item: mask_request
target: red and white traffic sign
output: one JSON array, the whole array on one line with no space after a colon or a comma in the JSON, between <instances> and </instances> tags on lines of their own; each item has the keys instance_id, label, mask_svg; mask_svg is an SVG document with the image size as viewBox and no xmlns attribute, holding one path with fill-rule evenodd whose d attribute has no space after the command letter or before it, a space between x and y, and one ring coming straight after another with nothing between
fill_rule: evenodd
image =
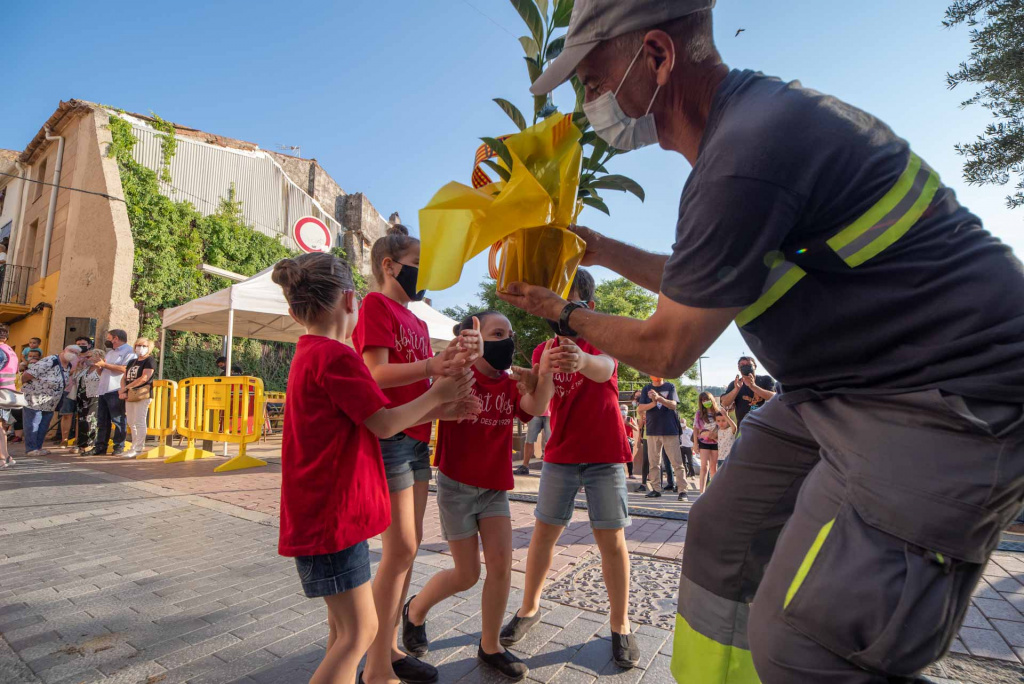
<instances>
[{"instance_id":1,"label":"red and white traffic sign","mask_svg":"<svg viewBox=\"0 0 1024 684\"><path fill-rule=\"evenodd\" d=\"M301 250L308 253L317 252L328 252L332 248L333 238L331 232L323 221L311 216L306 216L297 220L292 229L292 236Z\"/></svg>"}]
</instances>

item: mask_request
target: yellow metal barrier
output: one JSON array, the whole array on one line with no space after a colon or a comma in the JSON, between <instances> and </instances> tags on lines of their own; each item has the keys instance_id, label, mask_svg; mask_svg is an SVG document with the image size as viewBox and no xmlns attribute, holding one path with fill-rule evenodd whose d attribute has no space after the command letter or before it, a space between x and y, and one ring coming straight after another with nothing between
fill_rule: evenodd
<instances>
[{"instance_id":1,"label":"yellow metal barrier","mask_svg":"<svg viewBox=\"0 0 1024 684\"><path fill-rule=\"evenodd\" d=\"M232 377L187 378L179 383L177 398L177 432L188 439L188 446L184 451L169 458L164 462L170 463L208 457L214 455L195 446L196 439L240 444L239 454L214 470L220 472L266 465L265 461L246 455L246 445L259 439L263 430L265 403L262 379L248 376Z\"/></svg>"},{"instance_id":2,"label":"yellow metal barrier","mask_svg":"<svg viewBox=\"0 0 1024 684\"><path fill-rule=\"evenodd\" d=\"M177 405L177 383L169 380L157 380L152 383L151 394L152 398L148 409L147 434L157 436L159 441L159 446L137 456L138 459L165 458L178 454L181 450L166 444L167 437L174 434L176 427Z\"/></svg>"},{"instance_id":3,"label":"yellow metal barrier","mask_svg":"<svg viewBox=\"0 0 1024 684\"><path fill-rule=\"evenodd\" d=\"M268 391L264 393L266 409L266 425L270 434L279 429L283 430L284 418L284 408L286 401L286 392Z\"/></svg>"}]
</instances>

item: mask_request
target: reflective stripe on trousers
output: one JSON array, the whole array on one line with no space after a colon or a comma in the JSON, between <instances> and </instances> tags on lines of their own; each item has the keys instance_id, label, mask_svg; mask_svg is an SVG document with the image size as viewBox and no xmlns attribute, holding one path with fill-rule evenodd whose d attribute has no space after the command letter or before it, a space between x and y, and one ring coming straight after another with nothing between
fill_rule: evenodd
<instances>
[{"instance_id":1,"label":"reflective stripe on trousers","mask_svg":"<svg viewBox=\"0 0 1024 684\"><path fill-rule=\"evenodd\" d=\"M681 576L678 607L675 625L671 671L679 683L690 682L697 684L753 684L758 682L747 640L747 623L749 615L749 605L720 597L701 587L685 576Z\"/></svg>"}]
</instances>

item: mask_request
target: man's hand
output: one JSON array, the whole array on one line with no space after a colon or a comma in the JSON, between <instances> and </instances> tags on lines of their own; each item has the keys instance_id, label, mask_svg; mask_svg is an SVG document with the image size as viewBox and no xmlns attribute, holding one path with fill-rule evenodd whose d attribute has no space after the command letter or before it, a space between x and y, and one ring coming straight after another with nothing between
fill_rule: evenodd
<instances>
[{"instance_id":1,"label":"man's hand","mask_svg":"<svg viewBox=\"0 0 1024 684\"><path fill-rule=\"evenodd\" d=\"M653 401L657 402L660 397L660 396L654 389L648 391L648 398L652 400Z\"/></svg>"},{"instance_id":2,"label":"man's hand","mask_svg":"<svg viewBox=\"0 0 1024 684\"><path fill-rule=\"evenodd\" d=\"M517 382L517 388L520 395L532 394L536 389L539 376L539 363L532 368L533 369L514 366L510 369L510 377Z\"/></svg>"},{"instance_id":3,"label":"man's hand","mask_svg":"<svg viewBox=\"0 0 1024 684\"><path fill-rule=\"evenodd\" d=\"M581 263L584 266L602 265L602 249L605 244L605 239L603 235L587 227L576 225L570 225L569 230L579 236L586 244L586 250Z\"/></svg>"},{"instance_id":4,"label":"man's hand","mask_svg":"<svg viewBox=\"0 0 1024 684\"><path fill-rule=\"evenodd\" d=\"M568 302L560 297L549 289L520 282L516 282L508 285L505 292L498 291L499 298L528 313L548 320L557 321Z\"/></svg>"},{"instance_id":5,"label":"man's hand","mask_svg":"<svg viewBox=\"0 0 1024 684\"><path fill-rule=\"evenodd\" d=\"M742 378L742 382L749 388L754 389L754 377L751 375L743 375Z\"/></svg>"}]
</instances>

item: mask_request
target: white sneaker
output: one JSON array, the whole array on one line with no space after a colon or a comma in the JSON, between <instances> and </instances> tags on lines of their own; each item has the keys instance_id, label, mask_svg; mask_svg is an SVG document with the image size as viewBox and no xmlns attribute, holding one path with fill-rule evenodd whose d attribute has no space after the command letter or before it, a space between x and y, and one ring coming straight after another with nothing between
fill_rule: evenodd
<instances>
[{"instance_id":1,"label":"white sneaker","mask_svg":"<svg viewBox=\"0 0 1024 684\"><path fill-rule=\"evenodd\" d=\"M137 457L137 453L133 450L129 450L120 455L125 459L134 459Z\"/></svg>"},{"instance_id":2,"label":"white sneaker","mask_svg":"<svg viewBox=\"0 0 1024 684\"><path fill-rule=\"evenodd\" d=\"M46 455L50 455L51 453L50 451L44 448L39 450L38 451L38 455L44 456Z\"/></svg>"},{"instance_id":3,"label":"white sneaker","mask_svg":"<svg viewBox=\"0 0 1024 684\"><path fill-rule=\"evenodd\" d=\"M27 453L26 452L26 457L37 457L41 455L42 455L42 450L34 450Z\"/></svg>"}]
</instances>

